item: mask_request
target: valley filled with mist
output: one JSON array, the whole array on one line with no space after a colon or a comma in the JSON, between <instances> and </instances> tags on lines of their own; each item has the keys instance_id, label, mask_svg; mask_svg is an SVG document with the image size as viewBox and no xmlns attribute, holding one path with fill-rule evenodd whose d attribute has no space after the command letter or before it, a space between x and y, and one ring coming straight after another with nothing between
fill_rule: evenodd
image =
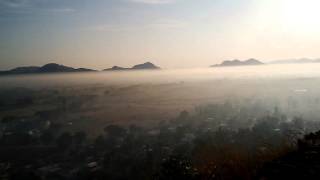
<instances>
[{"instance_id":1,"label":"valley filled with mist","mask_svg":"<svg viewBox=\"0 0 320 180\"><path fill-rule=\"evenodd\" d=\"M320 130L320 93L318 85L320 81L319 64L286 64L242 67L221 67L201 69L171 69L154 71L150 70L135 71L44 74L6 76L0 77L0 142L1 146L0 163L1 178L12 178L17 176L49 179L54 177L62 179L169 179L233 179L239 177L246 179L265 178L272 175L264 165L287 153L296 151L305 135ZM137 168L146 170L136 174ZM125 162L125 170L122 169Z\"/></svg>"},{"instance_id":2,"label":"valley filled with mist","mask_svg":"<svg viewBox=\"0 0 320 180\"><path fill-rule=\"evenodd\" d=\"M121 0L0 0L0 180L247 180L320 179L320 50L320 19L320 0Z\"/></svg>"}]
</instances>

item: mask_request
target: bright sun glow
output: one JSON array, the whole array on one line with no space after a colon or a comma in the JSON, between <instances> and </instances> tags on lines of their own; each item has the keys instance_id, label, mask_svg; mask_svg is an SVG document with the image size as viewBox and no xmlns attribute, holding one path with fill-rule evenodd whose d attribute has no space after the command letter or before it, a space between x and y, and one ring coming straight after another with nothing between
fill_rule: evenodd
<instances>
[{"instance_id":1,"label":"bright sun glow","mask_svg":"<svg viewBox=\"0 0 320 180\"><path fill-rule=\"evenodd\" d=\"M306 33L317 32L320 30L320 10L319 12L320 5L320 1L318 0L283 0L280 10L282 15L282 20L285 26L292 29L298 32L302 32Z\"/></svg>"}]
</instances>

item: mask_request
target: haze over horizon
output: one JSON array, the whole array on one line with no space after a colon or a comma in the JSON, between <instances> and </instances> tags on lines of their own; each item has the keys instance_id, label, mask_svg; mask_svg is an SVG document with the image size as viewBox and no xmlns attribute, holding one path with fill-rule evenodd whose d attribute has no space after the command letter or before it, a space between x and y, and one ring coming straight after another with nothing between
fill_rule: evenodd
<instances>
[{"instance_id":1,"label":"haze over horizon","mask_svg":"<svg viewBox=\"0 0 320 180\"><path fill-rule=\"evenodd\" d=\"M247 0L202 0L201 2L193 0L70 0L0 0L0 69L3 70L26 65L41 65L51 62L77 67L84 67L96 69L103 69L116 65L125 67L145 62L150 61L161 67L174 68L197 67L206 67L228 59L245 59L254 58L264 61L302 57L315 58L320 57L320 53L317 48L320 44L320 38L317 34L320 29L320 13L317 8L320 4L317 0L263 0L259 1Z\"/></svg>"}]
</instances>

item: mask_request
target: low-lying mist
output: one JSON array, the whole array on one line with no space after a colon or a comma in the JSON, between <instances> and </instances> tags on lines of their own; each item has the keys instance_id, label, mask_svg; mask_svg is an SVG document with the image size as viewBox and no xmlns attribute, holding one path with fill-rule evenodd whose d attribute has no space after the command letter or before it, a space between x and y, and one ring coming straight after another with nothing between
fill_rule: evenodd
<instances>
[{"instance_id":1,"label":"low-lying mist","mask_svg":"<svg viewBox=\"0 0 320 180\"><path fill-rule=\"evenodd\" d=\"M12 109L7 107L5 103L12 103L26 97L31 98L34 103L27 106L10 106L15 110L21 111L21 115L29 116L38 111L49 111L61 106L62 100L69 108L74 110L66 112L73 118L83 116L94 119L94 124L98 122L102 124L108 122L124 124L136 123L144 125L151 124L172 118L184 110L192 111L196 107L202 105L230 102L248 105L258 103L268 111L272 111L276 107L282 110L289 117L302 116L308 118L318 118L318 110L320 110L319 88L317 85L320 81L319 64L300 64L298 65L267 65L259 66L193 69L142 71L131 71L57 74L0 77L0 101L3 105L0 117L8 116L12 113Z\"/></svg>"},{"instance_id":2,"label":"low-lying mist","mask_svg":"<svg viewBox=\"0 0 320 180\"><path fill-rule=\"evenodd\" d=\"M320 130L320 90L318 85L320 81L320 64L300 64L298 65L268 65L241 67L142 71L130 71L33 75L0 77L0 144L3 148L0 152L0 170L7 177L31 172L35 175L49 179L54 174L69 179L87 179L101 177L111 179L231 179L238 177L245 179L252 179L259 174L260 169L266 163L296 149L300 138L305 134ZM144 169L138 173L136 168Z\"/></svg>"},{"instance_id":3,"label":"low-lying mist","mask_svg":"<svg viewBox=\"0 0 320 180\"><path fill-rule=\"evenodd\" d=\"M151 83L171 83L183 81L188 82L194 82L216 80L232 80L247 79L251 80L270 79L284 79L307 78L315 78L320 77L319 64L313 63L315 64L293 64L271 65L250 66L228 67L203 68L187 69L174 69L152 70L146 70L138 71L140 70L128 71L114 71L86 73L53 74L29 75L25 76L21 75L5 77L0 77L1 87L20 86L29 87L37 87L42 86L47 87L51 85L55 86L58 85L89 84L106 84L110 85L115 84L128 84Z\"/></svg>"}]
</instances>

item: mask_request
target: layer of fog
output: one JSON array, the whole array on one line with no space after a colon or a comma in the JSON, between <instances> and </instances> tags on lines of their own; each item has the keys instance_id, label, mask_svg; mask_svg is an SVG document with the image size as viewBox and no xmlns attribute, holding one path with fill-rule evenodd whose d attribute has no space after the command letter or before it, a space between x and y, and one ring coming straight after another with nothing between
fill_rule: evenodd
<instances>
[{"instance_id":1,"label":"layer of fog","mask_svg":"<svg viewBox=\"0 0 320 180\"><path fill-rule=\"evenodd\" d=\"M284 65L271 65L251 66L210 68L196 69L167 69L152 71L128 71L106 72L87 73L57 74L26 75L11 76L5 77L0 77L0 81L1 87L12 87L16 86L29 87L44 87L60 85L89 84L114 84L119 85L147 83L165 83L206 81L215 80L228 80L249 79L253 80L264 79L284 79L307 78L315 78L320 77L320 64L288 64Z\"/></svg>"},{"instance_id":2,"label":"layer of fog","mask_svg":"<svg viewBox=\"0 0 320 180\"><path fill-rule=\"evenodd\" d=\"M316 120L320 118L320 93L318 84L320 83L320 65L315 64L297 65L270 65L243 67L168 70L144 71L84 73L78 74L24 75L0 78L0 100L4 108L1 112L0 118L13 115L26 116L32 116L40 112L51 112L60 113L57 109L61 108L61 104L65 104L67 111L63 111L64 116L59 118L53 117L57 121L68 123L72 122L72 129L81 129L86 128L93 132L109 123L149 125L174 118L183 110L191 112L197 107L209 104L222 104L228 102L244 107L259 107L267 112L272 112L276 107L290 118L301 117L305 119ZM13 104L15 101L19 102L29 95L34 104L21 106Z\"/></svg>"}]
</instances>

